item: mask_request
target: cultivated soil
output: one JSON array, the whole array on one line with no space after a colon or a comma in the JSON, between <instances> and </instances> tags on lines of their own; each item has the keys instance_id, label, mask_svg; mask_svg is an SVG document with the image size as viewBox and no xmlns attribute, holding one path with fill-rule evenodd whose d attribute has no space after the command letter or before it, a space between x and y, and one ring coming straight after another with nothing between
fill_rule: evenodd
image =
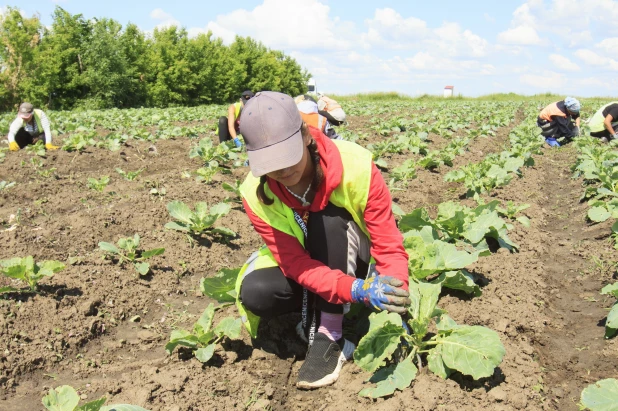
<instances>
[{"instance_id":1,"label":"cultivated soil","mask_svg":"<svg viewBox=\"0 0 618 411\"><path fill-rule=\"evenodd\" d=\"M51 387L69 384L87 401L105 396L110 403L131 403L155 411L251 409L292 410L576 410L582 388L597 380L617 376L618 352L616 340L604 340L604 320L612 301L598 293L615 275L615 251L608 240L609 224L589 225L585 219L587 206L578 201L583 191L580 181L572 180L570 169L577 155L572 146L546 151L516 179L487 198L531 204L524 214L532 220L529 229L514 221L509 236L520 247L516 254L503 249L470 267L484 289L481 297L471 298L459 293L444 293L439 303L458 323L487 326L499 333L507 354L493 376L479 381L457 374L445 381L424 369L409 388L386 399L371 400L357 397L369 375L352 363L345 364L340 379L331 387L309 392L295 389L295 380L307 349L293 331L299 317L291 316L262 322L257 341L243 332L242 339L224 343L205 366L182 349L169 355L163 350L173 328L190 328L210 301L199 292L200 278L213 276L220 268L237 267L262 243L238 204L219 223L239 233L227 244L206 239L191 243L184 234L164 229L170 218L165 206L171 200L216 203L232 195L221 188L221 182L242 179L249 168L238 168L207 185L182 176L182 171L198 169L202 164L187 155L195 140L180 138L152 143L133 141L117 153L94 148L80 154L58 151L48 153L40 170L56 169L50 178L40 176L30 161L31 155L23 151L8 154L0 169L0 180L17 182L13 188L0 192L0 259L31 255L37 260L54 259L68 263L66 269L41 283L38 293L7 294L0 298L0 410L42 410L41 399ZM443 182L448 166L432 171L420 170L405 190L392 193L396 203L406 211L425 206L434 214L437 203L455 199L473 207L461 184ZM164 247L166 253L151 260L152 273L141 278L131 266L122 267L102 257L98 241L114 242L138 232L144 249ZM453 165L460 166L499 151L508 143L508 131L522 120L521 113L513 113L513 122L490 138L475 138ZM351 117L350 129L370 135L363 145L383 139L368 129L368 117ZM86 187L87 177L111 176L111 182L101 194ZM127 181L114 171L117 166L126 171L145 170L136 181ZM430 150L446 145L446 139L430 134ZM236 314L234 306L219 310L215 320ZM393 167L404 161L408 155L395 155L387 161ZM163 198L149 194L152 187L167 189Z\"/></svg>"}]
</instances>

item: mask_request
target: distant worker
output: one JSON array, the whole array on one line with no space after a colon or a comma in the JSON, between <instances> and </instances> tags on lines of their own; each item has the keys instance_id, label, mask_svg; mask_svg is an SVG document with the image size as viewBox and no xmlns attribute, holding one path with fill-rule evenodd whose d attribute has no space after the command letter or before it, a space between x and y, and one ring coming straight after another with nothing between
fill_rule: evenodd
<instances>
[{"instance_id":1,"label":"distant worker","mask_svg":"<svg viewBox=\"0 0 618 411\"><path fill-rule=\"evenodd\" d=\"M344 123L346 119L346 115L344 111L341 106L334 100L322 94L321 94L317 103L318 105L319 114L320 114L327 118L330 123L335 126L339 126Z\"/></svg>"},{"instance_id":2,"label":"distant worker","mask_svg":"<svg viewBox=\"0 0 618 411\"><path fill-rule=\"evenodd\" d=\"M569 140L580 134L579 129L581 119L579 113L580 113L581 105L577 99L571 97L567 97L562 101L552 103L543 109L540 113L537 120L537 124L541 129L541 133L545 138L547 144L551 147L559 147L560 143L556 139L563 137Z\"/></svg>"},{"instance_id":3,"label":"distant worker","mask_svg":"<svg viewBox=\"0 0 618 411\"><path fill-rule=\"evenodd\" d=\"M239 138L238 140L240 115L245 103L253 97L254 93L250 90L246 90L241 95L240 101L230 105L228 109L228 116L223 116L219 118L217 132L220 144L226 141L233 140L237 148L243 146Z\"/></svg>"},{"instance_id":4,"label":"distant worker","mask_svg":"<svg viewBox=\"0 0 618 411\"><path fill-rule=\"evenodd\" d=\"M45 113L39 109L35 109L31 103L24 102L20 105L17 118L11 123L8 135L9 149L12 151L17 151L29 145L32 145L42 140L43 134L45 139L45 148L48 150L56 150L60 147L52 145L52 137L49 120Z\"/></svg>"},{"instance_id":5,"label":"distant worker","mask_svg":"<svg viewBox=\"0 0 618 411\"><path fill-rule=\"evenodd\" d=\"M610 140L618 139L618 102L612 102L600 108L592 117L589 122L591 136L599 138L604 142L608 142Z\"/></svg>"},{"instance_id":6,"label":"distant worker","mask_svg":"<svg viewBox=\"0 0 618 411\"><path fill-rule=\"evenodd\" d=\"M295 99L297 106L303 120L306 124L319 130L324 134L331 139L342 139L332 127L327 118L318 112L318 104L310 95L299 95Z\"/></svg>"}]
</instances>

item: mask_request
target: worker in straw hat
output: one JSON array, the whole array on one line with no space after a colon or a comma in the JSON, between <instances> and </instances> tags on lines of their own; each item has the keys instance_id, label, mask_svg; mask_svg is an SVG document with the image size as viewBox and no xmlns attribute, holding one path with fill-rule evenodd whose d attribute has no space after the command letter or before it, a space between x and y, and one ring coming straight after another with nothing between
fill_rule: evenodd
<instances>
[{"instance_id":1,"label":"worker in straw hat","mask_svg":"<svg viewBox=\"0 0 618 411\"><path fill-rule=\"evenodd\" d=\"M576 98L568 97L563 100L552 103L545 107L540 113L537 120L537 124L541 129L541 133L545 138L547 144L551 147L559 147L560 143L556 140L563 137L568 141L580 134L579 128L581 119L579 114L581 107L580 103Z\"/></svg>"},{"instance_id":2,"label":"worker in straw hat","mask_svg":"<svg viewBox=\"0 0 618 411\"><path fill-rule=\"evenodd\" d=\"M338 378L343 363L351 358L356 345L343 337L343 317L351 303L361 303L376 310L404 313L410 302L408 287L408 257L392 213L390 193L377 167L373 164L371 152L351 142L329 139L318 129L308 126L303 120L292 97L278 92L260 92L246 104L241 115L240 130L245 140L251 170L240 188L245 209L256 231L260 234L266 245L254 253L241 269L236 286L240 314L251 335L256 337L259 317L272 317L292 312L300 312L302 320L296 328L300 338L309 343L308 352L298 374L297 387L304 389L317 388L334 383Z\"/></svg>"},{"instance_id":3,"label":"worker in straw hat","mask_svg":"<svg viewBox=\"0 0 618 411\"><path fill-rule=\"evenodd\" d=\"M60 147L52 145L52 137L49 120L45 113L39 109L35 109L31 103L25 102L20 105L16 119L11 123L8 136L9 148L12 151L16 151L31 144L35 144L44 134L45 148L48 150L56 150Z\"/></svg>"}]
</instances>

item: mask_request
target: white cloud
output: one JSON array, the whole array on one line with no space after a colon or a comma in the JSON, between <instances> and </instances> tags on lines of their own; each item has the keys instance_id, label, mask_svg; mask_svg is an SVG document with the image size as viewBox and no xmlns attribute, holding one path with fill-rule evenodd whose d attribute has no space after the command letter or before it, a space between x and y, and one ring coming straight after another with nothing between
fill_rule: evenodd
<instances>
[{"instance_id":1,"label":"white cloud","mask_svg":"<svg viewBox=\"0 0 618 411\"><path fill-rule=\"evenodd\" d=\"M169 27L174 26L180 27L181 25L179 21L174 18L171 14L166 12L160 8L156 8L150 12L150 17L161 22L155 26L160 29Z\"/></svg>"},{"instance_id":2,"label":"white cloud","mask_svg":"<svg viewBox=\"0 0 618 411\"><path fill-rule=\"evenodd\" d=\"M600 42L595 45L595 48L597 48L603 51L608 54L611 54L616 55L616 54L618 50L618 37L609 37L611 38L606 38L604 39Z\"/></svg>"},{"instance_id":3,"label":"white cloud","mask_svg":"<svg viewBox=\"0 0 618 411\"><path fill-rule=\"evenodd\" d=\"M362 35L362 40L374 46L386 46L392 48L398 48L408 46L416 40L424 38L429 32L426 22L420 19L414 17L404 18L392 8L376 9L373 19L366 19L365 22L369 30Z\"/></svg>"},{"instance_id":4,"label":"white cloud","mask_svg":"<svg viewBox=\"0 0 618 411\"><path fill-rule=\"evenodd\" d=\"M502 43L514 45L541 45L543 42L533 27L522 25L512 28L498 34L498 40Z\"/></svg>"},{"instance_id":5,"label":"white cloud","mask_svg":"<svg viewBox=\"0 0 618 411\"><path fill-rule=\"evenodd\" d=\"M532 86L539 91L558 91L562 88L567 84L567 77L563 74L550 71L546 71L541 74L525 74L520 76L520 82L523 84Z\"/></svg>"},{"instance_id":6,"label":"white cloud","mask_svg":"<svg viewBox=\"0 0 618 411\"><path fill-rule=\"evenodd\" d=\"M436 40L428 40L428 43L436 48L441 52L453 57L458 56L464 56L481 57L486 55L488 50L488 42L484 39L468 30L462 30L461 26L457 23L446 22L440 27L432 31L436 35Z\"/></svg>"},{"instance_id":7,"label":"white cloud","mask_svg":"<svg viewBox=\"0 0 618 411\"><path fill-rule=\"evenodd\" d=\"M227 14L218 16L214 22L209 22L205 29L212 31L214 35L229 40L231 32L245 36L250 36L272 48L283 48L288 47L306 49L318 48L342 50L350 48L351 44L348 33L350 29L350 23L343 22L329 17L330 7L317 0L264 0L263 4L257 6L252 10L239 9Z\"/></svg>"},{"instance_id":8,"label":"white cloud","mask_svg":"<svg viewBox=\"0 0 618 411\"><path fill-rule=\"evenodd\" d=\"M613 70L618 71L618 61L608 57L602 56L591 50L587 49L578 49L574 54L580 59L590 66L596 66L605 69Z\"/></svg>"},{"instance_id":9,"label":"white cloud","mask_svg":"<svg viewBox=\"0 0 618 411\"><path fill-rule=\"evenodd\" d=\"M592 34L589 30L585 30L580 32L573 32L567 35L570 40L569 45L571 48L583 45L587 45L593 42L593 38Z\"/></svg>"},{"instance_id":10,"label":"white cloud","mask_svg":"<svg viewBox=\"0 0 618 411\"><path fill-rule=\"evenodd\" d=\"M555 54L550 54L549 59L554 66L555 69L563 71L580 71L580 67L575 63L568 58L561 55Z\"/></svg>"},{"instance_id":11,"label":"white cloud","mask_svg":"<svg viewBox=\"0 0 618 411\"><path fill-rule=\"evenodd\" d=\"M547 2L543 0L528 0L514 11L511 27L525 26L533 28L540 32L550 32L556 34L566 42L571 43L570 47L581 45L590 40L589 28L595 26L602 27L607 32L618 33L618 27L615 23L618 19L618 2L611 0L587 0L583 2L575 0L551 0Z\"/></svg>"}]
</instances>

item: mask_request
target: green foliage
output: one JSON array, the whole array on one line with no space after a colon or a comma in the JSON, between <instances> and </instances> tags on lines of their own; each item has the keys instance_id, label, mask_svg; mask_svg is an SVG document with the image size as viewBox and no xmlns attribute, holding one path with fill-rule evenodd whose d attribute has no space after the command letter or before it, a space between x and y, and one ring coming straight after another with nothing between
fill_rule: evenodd
<instances>
[{"instance_id":1,"label":"green foliage","mask_svg":"<svg viewBox=\"0 0 618 411\"><path fill-rule=\"evenodd\" d=\"M198 202L195 206L195 211L192 211L189 206L182 202L178 201L174 201L167 204L167 209L171 216L178 221L166 223L165 227L171 229L187 233L195 236L199 236L205 233L212 235L218 235L224 238L237 236L235 232L225 227L213 227L217 220L226 215L230 212L231 206L226 203L219 203L209 208L206 202Z\"/></svg>"},{"instance_id":2,"label":"green foliage","mask_svg":"<svg viewBox=\"0 0 618 411\"><path fill-rule=\"evenodd\" d=\"M107 406L103 406L106 400L105 397L87 403L80 406L78 406L80 398L77 392L73 387L65 385L50 390L48 394L42 398L42 402L46 409L50 411L149 411L139 406L124 404L119 404Z\"/></svg>"},{"instance_id":3,"label":"green foliage","mask_svg":"<svg viewBox=\"0 0 618 411\"><path fill-rule=\"evenodd\" d=\"M126 172L119 168L116 168L116 172L123 176L125 180L130 181L134 181L143 171L143 169L138 169L140 170L130 172Z\"/></svg>"},{"instance_id":4,"label":"green foliage","mask_svg":"<svg viewBox=\"0 0 618 411\"><path fill-rule=\"evenodd\" d=\"M358 395L374 398L390 395L409 386L421 365L421 354L425 354L428 368L442 378L446 378L454 371L458 371L475 379L485 378L491 376L504 357L505 351L497 333L485 327L458 325L442 310L436 306L442 285L411 281L410 286L410 296L412 303L408 310L406 322L410 333L402 326L402 317L398 314L383 312L370 314L370 330L360 341L354 355L355 363L364 370L375 373L369 381L377 386L363 389ZM437 333L428 339L428 331L433 322Z\"/></svg>"},{"instance_id":5,"label":"green foliage","mask_svg":"<svg viewBox=\"0 0 618 411\"><path fill-rule=\"evenodd\" d=\"M108 184L109 184L110 180L109 176L103 176L98 180L94 178L88 178L87 183L87 187L95 191L102 192Z\"/></svg>"},{"instance_id":6,"label":"green foliage","mask_svg":"<svg viewBox=\"0 0 618 411\"><path fill-rule=\"evenodd\" d=\"M585 388L582 392L580 400L583 408L593 411L618 411L618 380L611 378L601 380Z\"/></svg>"},{"instance_id":7,"label":"green foliage","mask_svg":"<svg viewBox=\"0 0 618 411\"><path fill-rule=\"evenodd\" d=\"M163 254L165 250L164 248L157 248L145 251L146 250L139 250L140 238L138 234L135 234L134 237L122 238L118 240L116 245L106 242L99 242L99 248L104 252L106 256L110 256L117 259L119 264L132 263L139 274L143 276L148 274L150 270L150 265L144 261L152 257Z\"/></svg>"},{"instance_id":8,"label":"green foliage","mask_svg":"<svg viewBox=\"0 0 618 411\"><path fill-rule=\"evenodd\" d=\"M80 14L73 15L60 7L55 8L50 27L44 27L36 15L30 18L24 17L17 8L8 7L6 12L0 18L0 36L3 47L0 53L3 69L0 75L0 108L11 111L15 102L27 100L38 106L46 105L54 109L95 109L148 106L161 107L218 103L222 104L237 100L244 89L281 91L293 95L304 94L309 76L293 58L249 38L237 37L232 44L226 45L210 32L190 39L186 29L176 27L156 28L149 36L132 23L123 28L119 22L108 18L86 18Z\"/></svg>"},{"instance_id":9,"label":"green foliage","mask_svg":"<svg viewBox=\"0 0 618 411\"><path fill-rule=\"evenodd\" d=\"M236 319L231 317L227 317L221 320L216 327L212 328L214 316L216 309L211 302L193 327L192 332L180 329L172 331L169 342L164 346L167 352L170 356L175 348L180 345L192 349L196 358L203 363L208 362L214 354L215 347L223 338L236 339L240 338L242 323L240 318Z\"/></svg>"},{"instance_id":10,"label":"green foliage","mask_svg":"<svg viewBox=\"0 0 618 411\"><path fill-rule=\"evenodd\" d=\"M240 180L235 180L233 184L231 184L224 182L222 183L222 187L224 190L229 192L233 194L233 197L226 199L226 201L230 201L238 203L242 203L242 196L240 192L240 187L242 183Z\"/></svg>"},{"instance_id":11,"label":"green foliage","mask_svg":"<svg viewBox=\"0 0 618 411\"><path fill-rule=\"evenodd\" d=\"M96 143L94 138L97 135L95 131L88 131L87 128L82 126L78 128L77 133L72 134L64 140L63 144L62 149L69 152L74 152L72 151L80 152L84 151L88 147L95 146Z\"/></svg>"},{"instance_id":12,"label":"green foliage","mask_svg":"<svg viewBox=\"0 0 618 411\"><path fill-rule=\"evenodd\" d=\"M605 338L610 338L614 336L618 333L618 302L615 302L607 317L605 327ZM605 286L601 291L601 295L610 295L618 299L618 282L610 285Z\"/></svg>"},{"instance_id":13,"label":"green foliage","mask_svg":"<svg viewBox=\"0 0 618 411\"><path fill-rule=\"evenodd\" d=\"M229 269L224 268L218 272L215 276L208 278L202 278L200 282L200 289L203 294L221 303L230 302L235 302L236 298L235 287L236 281L241 268Z\"/></svg>"},{"instance_id":14,"label":"green foliage","mask_svg":"<svg viewBox=\"0 0 618 411\"><path fill-rule=\"evenodd\" d=\"M38 282L44 277L51 277L56 273L64 269L65 265L59 261L49 260L37 263L36 264L32 256L21 258L18 257L0 261L0 273L5 276L11 278L21 280L27 283L31 291L36 291ZM8 286L0 288L0 293L15 292L21 290Z\"/></svg>"},{"instance_id":15,"label":"green foliage","mask_svg":"<svg viewBox=\"0 0 618 411\"><path fill-rule=\"evenodd\" d=\"M31 155L35 155L41 157L45 157L47 153L43 141L39 140L35 144L31 144L27 145L24 149L24 151Z\"/></svg>"},{"instance_id":16,"label":"green foliage","mask_svg":"<svg viewBox=\"0 0 618 411\"><path fill-rule=\"evenodd\" d=\"M490 249L486 239L492 238L502 247L512 251L518 247L508 238L507 231L513 228L508 224L498 214L499 202L495 200L489 203L480 205L475 208L470 208L455 202L446 202L438 205L438 213L435 219L430 218L426 209L422 208L417 209L402 217L399 227L402 232L413 230L419 230L425 227L430 227L437 232L437 238L447 242L472 246L475 250L484 251Z\"/></svg>"}]
</instances>

